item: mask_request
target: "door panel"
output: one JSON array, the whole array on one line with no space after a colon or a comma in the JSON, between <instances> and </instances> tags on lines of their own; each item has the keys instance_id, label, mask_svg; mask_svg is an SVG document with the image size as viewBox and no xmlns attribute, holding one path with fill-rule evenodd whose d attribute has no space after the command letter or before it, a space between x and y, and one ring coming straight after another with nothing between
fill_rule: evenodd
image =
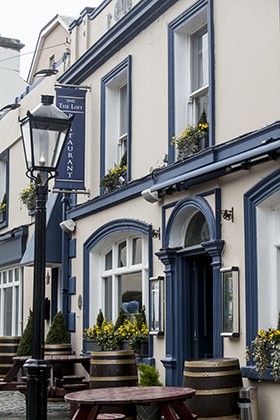
<instances>
[{"instance_id":1,"label":"door panel","mask_svg":"<svg viewBox=\"0 0 280 420\"><path fill-rule=\"evenodd\" d=\"M186 267L189 274L185 277L187 282L187 297L188 303L186 306L187 310L186 317L188 328L187 347L189 354L187 355L188 359L208 358L213 356L213 286L212 273L211 258L204 256L190 257L186 258Z\"/></svg>"}]
</instances>

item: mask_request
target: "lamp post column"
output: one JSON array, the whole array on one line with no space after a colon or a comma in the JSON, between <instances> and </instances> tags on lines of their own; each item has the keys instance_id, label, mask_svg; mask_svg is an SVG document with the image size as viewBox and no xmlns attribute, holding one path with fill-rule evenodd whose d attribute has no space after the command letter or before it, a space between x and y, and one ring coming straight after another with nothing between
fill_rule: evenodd
<instances>
[{"instance_id":1,"label":"lamp post column","mask_svg":"<svg viewBox=\"0 0 280 420\"><path fill-rule=\"evenodd\" d=\"M48 185L41 185L37 183L36 188L35 226L34 259L33 309L32 328L32 359L28 360L25 364L28 373L27 378L26 420L47 420L47 386L49 367L47 363L44 359L45 303L45 286L46 232L46 198L48 190Z\"/></svg>"}]
</instances>

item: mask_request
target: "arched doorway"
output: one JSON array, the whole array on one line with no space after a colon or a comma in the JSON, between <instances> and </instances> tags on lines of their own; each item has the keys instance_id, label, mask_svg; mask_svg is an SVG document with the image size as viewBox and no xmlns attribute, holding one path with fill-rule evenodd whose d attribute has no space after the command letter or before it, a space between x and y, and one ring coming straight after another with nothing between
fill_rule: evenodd
<instances>
[{"instance_id":1,"label":"arched doorway","mask_svg":"<svg viewBox=\"0 0 280 420\"><path fill-rule=\"evenodd\" d=\"M221 306L220 269L220 255L224 242L216 237L216 223L211 207L203 197L193 197L177 203L169 218L166 229L165 242L165 248L157 254L165 266L166 280L166 356L162 361L166 369L166 384L171 385L182 385L183 360L211 357L222 357L221 322L220 312Z\"/></svg>"}]
</instances>

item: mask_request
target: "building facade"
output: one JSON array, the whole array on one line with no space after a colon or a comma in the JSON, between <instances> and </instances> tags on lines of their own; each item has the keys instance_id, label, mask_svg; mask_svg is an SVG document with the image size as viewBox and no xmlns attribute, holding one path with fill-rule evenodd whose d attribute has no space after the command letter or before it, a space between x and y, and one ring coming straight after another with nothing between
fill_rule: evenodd
<instances>
[{"instance_id":1,"label":"building facade","mask_svg":"<svg viewBox=\"0 0 280 420\"><path fill-rule=\"evenodd\" d=\"M100 307L108 318L116 319L120 306L128 300L136 300L147 308L150 329L148 362L154 361L167 385L181 385L184 359L235 357L239 359L245 383L258 386L260 417L269 420L276 419L278 385L268 373L259 387L255 370L245 361L245 352L258 330L276 326L280 307L279 266L279 165L280 125L277 99L280 89L279 74L279 1L240 0L149 0L131 1L105 0L97 9L85 9L69 27L70 55L67 68L57 65L58 73L45 79L22 100L21 115L43 93L56 92L58 105L63 109L77 114L77 124L69 141L64 165L54 190L63 189L63 207L59 218L75 221L75 230L61 232L61 259L50 265L47 294L55 307L61 307L67 318L72 344L77 353L83 352L83 329L94 324ZM3 235L12 228L4 226ZM25 253L24 265L29 261Z\"/></svg>"}]
</instances>

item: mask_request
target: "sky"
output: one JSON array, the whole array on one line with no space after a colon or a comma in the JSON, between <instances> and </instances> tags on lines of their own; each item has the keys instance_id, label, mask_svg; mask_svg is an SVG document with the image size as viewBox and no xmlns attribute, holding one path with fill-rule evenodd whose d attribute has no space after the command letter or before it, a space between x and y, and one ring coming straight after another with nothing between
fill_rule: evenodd
<instances>
[{"instance_id":1,"label":"sky","mask_svg":"<svg viewBox=\"0 0 280 420\"><path fill-rule=\"evenodd\" d=\"M4 37L19 39L25 46L21 51L21 59L20 74L22 78L26 80L40 31L52 18L58 14L72 16L78 18L82 10L86 7L96 7L104 1L102 0L48 0L45 2L41 2L33 0L23 1L25 0L9 0L1 2L0 11L0 35Z\"/></svg>"}]
</instances>

